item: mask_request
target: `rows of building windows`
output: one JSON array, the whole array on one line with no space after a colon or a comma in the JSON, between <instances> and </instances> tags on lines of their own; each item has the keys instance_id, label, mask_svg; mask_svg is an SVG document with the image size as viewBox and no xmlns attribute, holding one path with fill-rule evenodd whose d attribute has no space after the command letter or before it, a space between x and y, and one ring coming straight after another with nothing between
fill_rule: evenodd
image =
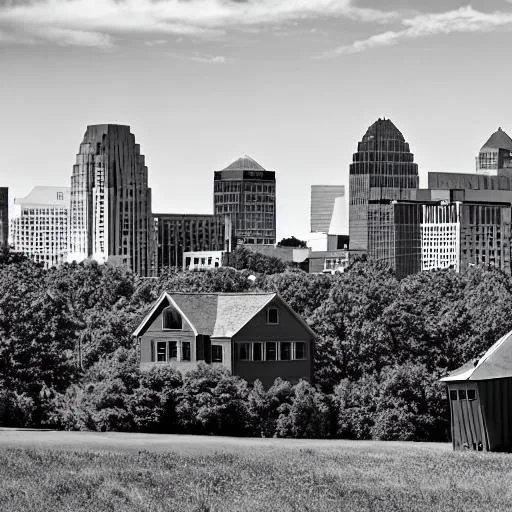
<instances>
[{"instance_id":1,"label":"rows of building windows","mask_svg":"<svg viewBox=\"0 0 512 512\"><path fill-rule=\"evenodd\" d=\"M307 358L306 349L306 343L301 341L274 341L260 342L257 341L253 342L243 342L237 344L238 354L239 361L275 361L298 360L303 360Z\"/></svg>"}]
</instances>

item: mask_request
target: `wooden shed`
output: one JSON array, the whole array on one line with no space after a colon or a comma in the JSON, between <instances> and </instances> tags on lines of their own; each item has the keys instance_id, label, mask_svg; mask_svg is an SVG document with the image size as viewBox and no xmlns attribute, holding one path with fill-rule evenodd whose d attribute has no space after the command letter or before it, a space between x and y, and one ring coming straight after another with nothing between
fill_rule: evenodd
<instances>
[{"instance_id":1,"label":"wooden shed","mask_svg":"<svg viewBox=\"0 0 512 512\"><path fill-rule=\"evenodd\" d=\"M455 450L470 450L512 452L512 330L496 342L481 358L469 362L451 373L440 381L446 382L450 406L452 443Z\"/></svg>"}]
</instances>

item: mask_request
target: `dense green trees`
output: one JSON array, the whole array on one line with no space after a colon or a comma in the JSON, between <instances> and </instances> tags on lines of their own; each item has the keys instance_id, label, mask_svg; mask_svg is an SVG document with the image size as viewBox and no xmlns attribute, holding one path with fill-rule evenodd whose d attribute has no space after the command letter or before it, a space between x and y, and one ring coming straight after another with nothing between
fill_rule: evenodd
<instances>
[{"instance_id":1,"label":"dense green trees","mask_svg":"<svg viewBox=\"0 0 512 512\"><path fill-rule=\"evenodd\" d=\"M169 272L157 279L142 279L123 268L89 263L66 265L48 271L22 257L3 252L0 256L0 426L51 426L70 429L127 430L268 436L331 437L439 440L448 436L448 404L439 377L470 359L478 357L501 336L512 329L512 278L498 270L475 267L464 273L441 271L416 274L399 281L383 263L357 261L344 275L310 275L299 270L276 266L268 258L248 264L248 253L240 251L243 271L228 267L204 272ZM315 386L302 381L295 385L278 379L268 390L257 381L252 386L222 370L204 365L184 376L167 366L141 372L132 332L162 290L210 292L278 291L318 334L314 354Z\"/></svg>"}]
</instances>

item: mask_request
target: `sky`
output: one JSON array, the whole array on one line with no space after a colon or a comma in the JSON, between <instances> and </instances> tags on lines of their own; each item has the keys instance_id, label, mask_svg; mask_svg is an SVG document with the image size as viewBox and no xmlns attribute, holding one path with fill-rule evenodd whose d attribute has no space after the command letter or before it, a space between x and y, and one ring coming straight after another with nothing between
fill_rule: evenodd
<instances>
[{"instance_id":1,"label":"sky","mask_svg":"<svg viewBox=\"0 0 512 512\"><path fill-rule=\"evenodd\" d=\"M474 158L485 140L500 126L512 136L511 78L512 0L474 0L471 4L454 0L113 0L0 0L0 186L9 186L11 197L23 197L36 185L69 185L76 153L88 124L110 123L129 124L146 158L154 212L212 213L213 173L246 153L264 167L277 173L277 237L308 236L310 189L311 184L344 184L348 190L348 167L365 130L380 117L390 118L403 133L419 166L422 188L430 171L475 172Z\"/></svg>"}]
</instances>

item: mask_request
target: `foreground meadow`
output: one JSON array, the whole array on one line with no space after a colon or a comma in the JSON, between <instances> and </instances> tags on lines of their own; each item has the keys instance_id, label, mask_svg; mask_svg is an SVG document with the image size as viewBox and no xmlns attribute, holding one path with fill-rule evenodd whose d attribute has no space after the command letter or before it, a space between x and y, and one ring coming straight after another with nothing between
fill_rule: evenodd
<instances>
[{"instance_id":1,"label":"foreground meadow","mask_svg":"<svg viewBox=\"0 0 512 512\"><path fill-rule=\"evenodd\" d=\"M125 436L121 434L39 433L11 433L0 430L0 510L4 512L47 511L274 511L482 511L511 510L512 456L503 454L453 453L447 444L438 444L331 441L307 441L213 438L182 436Z\"/></svg>"}]
</instances>

